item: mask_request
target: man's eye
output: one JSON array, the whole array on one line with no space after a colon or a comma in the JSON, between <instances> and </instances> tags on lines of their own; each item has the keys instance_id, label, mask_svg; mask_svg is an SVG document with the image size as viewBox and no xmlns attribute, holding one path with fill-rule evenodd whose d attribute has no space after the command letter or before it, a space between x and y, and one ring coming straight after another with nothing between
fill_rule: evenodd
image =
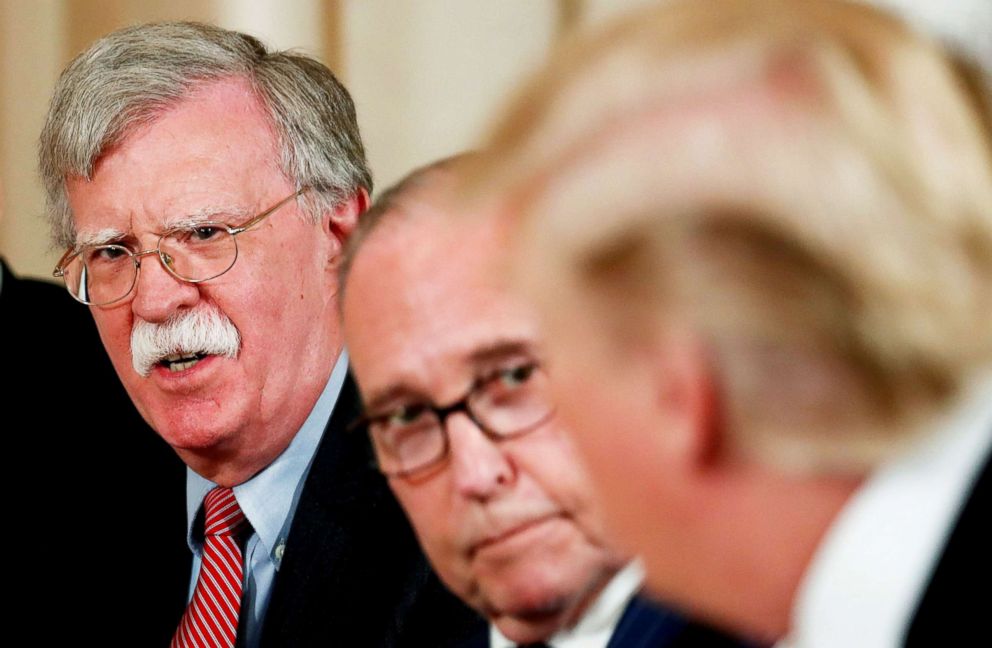
<instances>
[{"instance_id":1,"label":"man's eye","mask_svg":"<svg viewBox=\"0 0 992 648\"><path fill-rule=\"evenodd\" d=\"M112 260L120 258L126 256L126 252L124 250L117 248L106 248L101 250L99 254L103 258L108 260Z\"/></svg>"},{"instance_id":2,"label":"man's eye","mask_svg":"<svg viewBox=\"0 0 992 648\"><path fill-rule=\"evenodd\" d=\"M389 414L387 420L388 424L392 426L406 426L417 422L424 415L427 410L426 406L419 404L415 404L401 407Z\"/></svg>"},{"instance_id":3,"label":"man's eye","mask_svg":"<svg viewBox=\"0 0 992 648\"><path fill-rule=\"evenodd\" d=\"M83 253L84 259L88 265L94 263L105 263L115 261L128 256L128 252L125 248L118 246L106 246L91 249Z\"/></svg>"},{"instance_id":4,"label":"man's eye","mask_svg":"<svg viewBox=\"0 0 992 648\"><path fill-rule=\"evenodd\" d=\"M202 225L191 229L189 236L192 240L201 242L210 240L218 236L222 231L220 227L208 225Z\"/></svg>"},{"instance_id":5,"label":"man's eye","mask_svg":"<svg viewBox=\"0 0 992 648\"><path fill-rule=\"evenodd\" d=\"M499 371L496 376L502 386L513 388L518 387L528 382L536 369L536 365L532 363L507 368Z\"/></svg>"}]
</instances>

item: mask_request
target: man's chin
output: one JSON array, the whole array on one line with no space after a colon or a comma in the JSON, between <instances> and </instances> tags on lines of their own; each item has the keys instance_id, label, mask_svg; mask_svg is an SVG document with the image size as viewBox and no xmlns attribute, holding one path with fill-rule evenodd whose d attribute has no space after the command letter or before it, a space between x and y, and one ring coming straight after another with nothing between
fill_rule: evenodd
<instances>
[{"instance_id":1,"label":"man's chin","mask_svg":"<svg viewBox=\"0 0 992 648\"><path fill-rule=\"evenodd\" d=\"M204 453L221 450L231 436L232 425L228 421L216 400L184 398L180 403L171 402L165 406L157 405L148 409L148 413L145 417L149 424L163 440L181 455L185 453Z\"/></svg>"},{"instance_id":2,"label":"man's chin","mask_svg":"<svg viewBox=\"0 0 992 648\"><path fill-rule=\"evenodd\" d=\"M505 637L518 644L536 643L546 640L562 629L567 617L561 608L554 612L548 608L542 611L527 611L522 609L516 614L502 613L492 617L493 623Z\"/></svg>"},{"instance_id":3,"label":"man's chin","mask_svg":"<svg viewBox=\"0 0 992 648\"><path fill-rule=\"evenodd\" d=\"M485 596L484 612L506 637L518 643L526 643L548 638L570 619L570 611L576 602L574 596L566 592L560 583L546 581L541 574L529 574L522 572L518 577L508 577L495 582L481 584L482 592Z\"/></svg>"}]
</instances>

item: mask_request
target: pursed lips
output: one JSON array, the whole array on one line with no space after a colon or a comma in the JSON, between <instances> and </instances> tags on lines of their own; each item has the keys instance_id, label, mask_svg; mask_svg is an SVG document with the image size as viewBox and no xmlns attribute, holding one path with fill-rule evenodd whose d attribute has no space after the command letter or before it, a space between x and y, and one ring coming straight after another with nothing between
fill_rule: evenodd
<instances>
[{"instance_id":1,"label":"pursed lips","mask_svg":"<svg viewBox=\"0 0 992 648\"><path fill-rule=\"evenodd\" d=\"M549 521L564 516L563 512L556 510L533 516L519 520L515 520L501 525L498 530L486 534L480 539L470 543L468 552L469 558L474 558L478 552L510 539L524 532Z\"/></svg>"}]
</instances>

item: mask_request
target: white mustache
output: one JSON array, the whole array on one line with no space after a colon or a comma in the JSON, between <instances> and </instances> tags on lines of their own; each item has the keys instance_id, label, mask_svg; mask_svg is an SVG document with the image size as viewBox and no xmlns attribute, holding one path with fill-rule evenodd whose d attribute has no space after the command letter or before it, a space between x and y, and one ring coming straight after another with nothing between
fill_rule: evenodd
<instances>
[{"instance_id":1,"label":"white mustache","mask_svg":"<svg viewBox=\"0 0 992 648\"><path fill-rule=\"evenodd\" d=\"M228 317L214 307L207 306L190 311L179 311L163 323L155 324L137 318L132 328L131 341L132 365L136 372L143 376L148 376L155 365L167 356L174 354L189 355L200 354L217 355L233 359L237 357L240 347L240 334Z\"/></svg>"}]
</instances>

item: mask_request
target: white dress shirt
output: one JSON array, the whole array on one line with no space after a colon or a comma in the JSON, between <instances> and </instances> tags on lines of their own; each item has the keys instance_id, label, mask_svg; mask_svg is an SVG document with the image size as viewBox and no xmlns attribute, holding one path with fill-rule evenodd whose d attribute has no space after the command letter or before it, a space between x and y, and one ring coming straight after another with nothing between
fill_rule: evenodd
<instances>
[{"instance_id":1,"label":"white dress shirt","mask_svg":"<svg viewBox=\"0 0 992 648\"><path fill-rule=\"evenodd\" d=\"M324 389L303 425L284 452L272 463L249 480L233 488L236 499L253 529L244 547L245 578L240 622L245 632L245 647L252 648L258 646L273 582L278 571L299 498L313 458L338 398L347 374L347 353L342 351ZM198 576L202 557L202 541L194 536L194 524L205 495L217 485L188 468L187 485L188 543L194 555L188 601L192 596Z\"/></svg>"},{"instance_id":2,"label":"white dress shirt","mask_svg":"<svg viewBox=\"0 0 992 648\"><path fill-rule=\"evenodd\" d=\"M797 594L790 635L780 646L798 648L889 648L903 645L905 634L957 518L992 447L992 376L985 376L968 391L958 407L941 421L936 434L928 435L876 471L849 501L829 530L816 553Z\"/></svg>"},{"instance_id":3,"label":"white dress shirt","mask_svg":"<svg viewBox=\"0 0 992 648\"><path fill-rule=\"evenodd\" d=\"M643 567L636 561L629 564L616 574L574 627L561 631L544 642L553 648L605 648L614 632L627 606L640 588L644 575ZM515 648L518 644L504 637L495 626L490 625L490 648Z\"/></svg>"}]
</instances>

